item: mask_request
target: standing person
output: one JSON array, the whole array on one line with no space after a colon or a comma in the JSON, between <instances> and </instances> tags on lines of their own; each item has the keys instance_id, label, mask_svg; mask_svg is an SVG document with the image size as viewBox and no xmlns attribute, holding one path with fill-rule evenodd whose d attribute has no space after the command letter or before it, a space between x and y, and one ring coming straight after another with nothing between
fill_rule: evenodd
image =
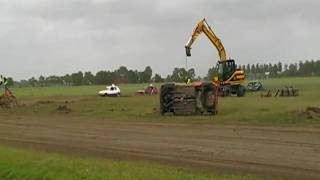
<instances>
[{"instance_id":1,"label":"standing person","mask_svg":"<svg viewBox=\"0 0 320 180\"><path fill-rule=\"evenodd\" d=\"M2 85L6 86L8 83L8 79L5 77L1 75L0 76L0 85Z\"/></svg>"}]
</instances>

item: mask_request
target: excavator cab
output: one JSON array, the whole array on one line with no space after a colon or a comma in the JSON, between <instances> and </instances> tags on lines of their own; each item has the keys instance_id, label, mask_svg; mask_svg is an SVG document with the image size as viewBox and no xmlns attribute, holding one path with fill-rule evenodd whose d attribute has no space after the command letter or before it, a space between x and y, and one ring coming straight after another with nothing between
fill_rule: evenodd
<instances>
[{"instance_id":1,"label":"excavator cab","mask_svg":"<svg viewBox=\"0 0 320 180\"><path fill-rule=\"evenodd\" d=\"M233 74L236 70L236 65L234 60L232 59L228 59L230 60L220 61L218 63L218 80L221 82L228 80Z\"/></svg>"}]
</instances>

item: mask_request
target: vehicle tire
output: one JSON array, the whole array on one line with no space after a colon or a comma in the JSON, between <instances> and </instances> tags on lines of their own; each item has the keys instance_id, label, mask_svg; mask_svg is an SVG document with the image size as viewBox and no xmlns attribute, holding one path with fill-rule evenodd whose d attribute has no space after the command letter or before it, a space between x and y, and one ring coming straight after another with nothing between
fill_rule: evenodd
<instances>
[{"instance_id":1,"label":"vehicle tire","mask_svg":"<svg viewBox=\"0 0 320 180\"><path fill-rule=\"evenodd\" d=\"M171 111L171 107L173 103L173 94L174 86L176 85L169 83L171 84L166 84L162 85L160 92L160 107L161 111L160 111L163 116L166 113Z\"/></svg>"},{"instance_id":2,"label":"vehicle tire","mask_svg":"<svg viewBox=\"0 0 320 180\"><path fill-rule=\"evenodd\" d=\"M226 97L230 95L230 88L226 86L222 86L221 88L220 86L221 95L222 97Z\"/></svg>"},{"instance_id":3,"label":"vehicle tire","mask_svg":"<svg viewBox=\"0 0 320 180\"><path fill-rule=\"evenodd\" d=\"M245 88L241 85L239 85L237 91L237 96L239 97L243 97L245 94Z\"/></svg>"}]
</instances>

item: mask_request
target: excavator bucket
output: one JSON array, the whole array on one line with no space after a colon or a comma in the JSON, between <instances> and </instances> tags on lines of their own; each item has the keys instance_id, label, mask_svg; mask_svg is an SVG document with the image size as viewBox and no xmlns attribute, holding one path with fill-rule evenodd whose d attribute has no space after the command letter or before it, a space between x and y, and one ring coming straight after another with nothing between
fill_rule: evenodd
<instances>
[{"instance_id":1,"label":"excavator bucket","mask_svg":"<svg viewBox=\"0 0 320 180\"><path fill-rule=\"evenodd\" d=\"M187 56L191 56L191 48L186 46L185 45L186 53Z\"/></svg>"}]
</instances>

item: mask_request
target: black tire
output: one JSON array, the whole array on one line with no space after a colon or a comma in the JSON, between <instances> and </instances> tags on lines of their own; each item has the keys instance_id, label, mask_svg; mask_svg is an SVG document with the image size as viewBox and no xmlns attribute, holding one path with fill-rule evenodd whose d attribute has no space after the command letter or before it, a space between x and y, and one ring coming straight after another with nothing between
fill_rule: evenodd
<instances>
[{"instance_id":1,"label":"black tire","mask_svg":"<svg viewBox=\"0 0 320 180\"><path fill-rule=\"evenodd\" d=\"M213 98L217 98L215 93L215 89L216 87L210 82L204 82L198 90L199 91L201 92L201 100L202 108L196 110L199 112L197 113L209 115L213 115L215 114L217 110L215 106L217 104L213 103L215 102L215 99Z\"/></svg>"},{"instance_id":2,"label":"black tire","mask_svg":"<svg viewBox=\"0 0 320 180\"><path fill-rule=\"evenodd\" d=\"M237 96L239 97L243 97L245 94L245 90L244 86L240 85L239 85L237 89Z\"/></svg>"},{"instance_id":3,"label":"black tire","mask_svg":"<svg viewBox=\"0 0 320 180\"><path fill-rule=\"evenodd\" d=\"M175 84L169 83L171 84L165 84L161 86L160 95L160 113L163 115L168 112L170 112L173 101L173 95L172 90L173 92Z\"/></svg>"},{"instance_id":4,"label":"black tire","mask_svg":"<svg viewBox=\"0 0 320 180\"><path fill-rule=\"evenodd\" d=\"M221 95L222 97L226 97L230 95L230 88L229 88L226 86L222 86L221 88L220 86Z\"/></svg>"}]
</instances>

